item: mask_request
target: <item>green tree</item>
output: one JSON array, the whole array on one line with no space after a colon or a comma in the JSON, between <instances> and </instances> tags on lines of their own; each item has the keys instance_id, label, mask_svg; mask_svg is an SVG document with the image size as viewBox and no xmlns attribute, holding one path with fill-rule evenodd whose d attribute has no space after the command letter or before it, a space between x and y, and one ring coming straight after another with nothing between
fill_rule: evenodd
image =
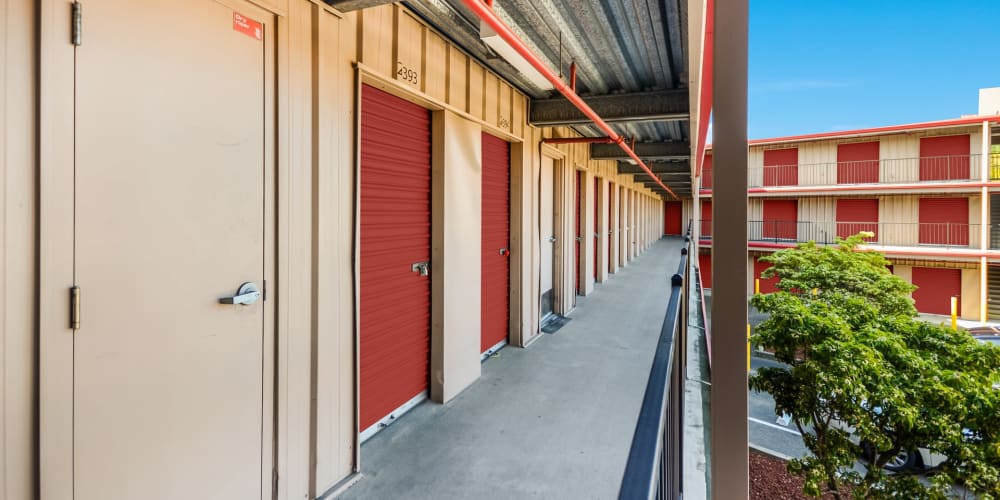
<instances>
[{"instance_id":1,"label":"green tree","mask_svg":"<svg viewBox=\"0 0 1000 500\"><path fill-rule=\"evenodd\" d=\"M750 379L750 388L773 395L777 412L790 415L811 455L789 462L789 470L805 479L804 493L817 497L825 492L842 499L849 490L855 498L946 498L956 480L985 498L1000 498L1000 391L994 388L1000 368L1000 349L980 344L967 334L919 321L910 294L916 287L891 274L883 254L859 250L864 234L839 241L837 246L821 247L810 241L761 259L773 264L762 277L778 277L777 292L753 297L751 305L770 316L756 327L752 342L770 348L787 369L761 368ZM949 458L935 468L929 480L919 481L915 472L884 473L883 468L900 451L924 448ZM864 456L861 473L854 469L858 456Z\"/></svg>"}]
</instances>

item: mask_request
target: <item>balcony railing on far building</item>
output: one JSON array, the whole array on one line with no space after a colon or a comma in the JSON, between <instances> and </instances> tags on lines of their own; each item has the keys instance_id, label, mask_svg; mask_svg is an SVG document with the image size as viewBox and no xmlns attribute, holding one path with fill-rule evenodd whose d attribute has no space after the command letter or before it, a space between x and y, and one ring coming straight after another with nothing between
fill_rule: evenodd
<instances>
[{"instance_id":1,"label":"balcony railing on far building","mask_svg":"<svg viewBox=\"0 0 1000 500\"><path fill-rule=\"evenodd\" d=\"M792 186L856 185L960 182L973 182L981 179L981 155L977 154L905 158L893 158L877 160L845 161L783 165L751 166L748 170L748 188L758 188ZM998 159L991 157L990 180L1000 180L1000 154L994 154ZM702 179L702 189L712 189L712 171L706 171Z\"/></svg>"},{"instance_id":2,"label":"balcony railing on far building","mask_svg":"<svg viewBox=\"0 0 1000 500\"><path fill-rule=\"evenodd\" d=\"M749 220L748 225L748 242L755 243L790 244L801 242L813 241L819 244L834 244L837 238L845 238L863 231L872 232L874 236L866 240L870 243L889 246L924 246L958 248L980 248L980 224L957 223L879 222L809 221ZM701 239L710 240L712 235L710 220L701 220Z\"/></svg>"}]
</instances>

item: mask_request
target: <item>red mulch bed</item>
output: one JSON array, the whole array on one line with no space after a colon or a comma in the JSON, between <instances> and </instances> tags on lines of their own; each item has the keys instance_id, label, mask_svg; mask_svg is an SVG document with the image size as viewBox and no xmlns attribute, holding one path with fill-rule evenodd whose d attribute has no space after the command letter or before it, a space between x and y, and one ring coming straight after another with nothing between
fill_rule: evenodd
<instances>
[{"instance_id":1,"label":"red mulch bed","mask_svg":"<svg viewBox=\"0 0 1000 500\"><path fill-rule=\"evenodd\" d=\"M815 498L806 496L802 493L803 479L788 472L785 461L750 450L749 455L749 464L750 500L793 500ZM832 495L826 494L822 499L832 499Z\"/></svg>"}]
</instances>

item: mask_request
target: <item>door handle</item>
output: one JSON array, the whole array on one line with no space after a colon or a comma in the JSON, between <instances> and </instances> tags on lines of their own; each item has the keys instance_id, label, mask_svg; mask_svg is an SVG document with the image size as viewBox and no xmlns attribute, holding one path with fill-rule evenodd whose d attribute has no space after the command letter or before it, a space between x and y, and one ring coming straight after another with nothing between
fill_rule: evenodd
<instances>
[{"instance_id":1,"label":"door handle","mask_svg":"<svg viewBox=\"0 0 1000 500\"><path fill-rule=\"evenodd\" d=\"M556 237L554 236L550 236L548 239L548 241L553 243L556 242Z\"/></svg>"},{"instance_id":2,"label":"door handle","mask_svg":"<svg viewBox=\"0 0 1000 500\"><path fill-rule=\"evenodd\" d=\"M430 262L418 262L411 265L411 271L417 273L421 276L428 276L430 268Z\"/></svg>"},{"instance_id":3,"label":"door handle","mask_svg":"<svg viewBox=\"0 0 1000 500\"><path fill-rule=\"evenodd\" d=\"M499 251L499 255L502 256L506 257L510 255L510 251L506 248L500 248Z\"/></svg>"},{"instance_id":4,"label":"door handle","mask_svg":"<svg viewBox=\"0 0 1000 500\"><path fill-rule=\"evenodd\" d=\"M235 296L219 298L219 303L224 304L231 304L250 305L254 303L260 298L261 294L259 287L254 283L250 282L246 282L241 284Z\"/></svg>"}]
</instances>

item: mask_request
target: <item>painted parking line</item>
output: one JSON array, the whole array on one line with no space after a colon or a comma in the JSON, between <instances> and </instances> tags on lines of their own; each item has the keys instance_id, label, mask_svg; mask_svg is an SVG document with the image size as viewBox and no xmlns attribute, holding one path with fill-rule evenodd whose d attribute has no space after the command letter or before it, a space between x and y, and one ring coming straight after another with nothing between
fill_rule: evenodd
<instances>
[{"instance_id":1,"label":"painted parking line","mask_svg":"<svg viewBox=\"0 0 1000 500\"><path fill-rule=\"evenodd\" d=\"M748 417L748 420L755 423L783 431L793 434L801 436L801 434L796 430L785 427L765 421L752 417Z\"/></svg>"}]
</instances>

